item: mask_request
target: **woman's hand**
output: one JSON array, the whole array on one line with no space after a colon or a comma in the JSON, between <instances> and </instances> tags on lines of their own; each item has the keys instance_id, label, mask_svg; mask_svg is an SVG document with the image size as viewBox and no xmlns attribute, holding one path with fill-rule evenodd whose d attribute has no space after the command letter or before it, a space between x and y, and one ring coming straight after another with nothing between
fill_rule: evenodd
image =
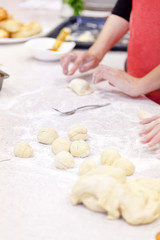
<instances>
[{"instance_id":1,"label":"woman's hand","mask_svg":"<svg viewBox=\"0 0 160 240\"><path fill-rule=\"evenodd\" d=\"M93 54L88 51L74 51L68 54L67 54L61 58L61 65L63 69L63 73L67 75L72 75L77 71L75 70L79 70L81 73L89 70L96 67L99 64L100 60L97 56ZM69 70L69 64L72 63L73 63L73 66L71 70Z\"/></svg>"},{"instance_id":2,"label":"woman's hand","mask_svg":"<svg viewBox=\"0 0 160 240\"><path fill-rule=\"evenodd\" d=\"M148 125L139 133L139 135L144 138L142 138L141 142L145 144L148 144L149 147L151 147L157 144L158 143L160 143L160 115L155 115L157 116L153 116L153 117L142 120L140 123L144 125ZM160 155L160 152L159 153Z\"/></svg>"},{"instance_id":3,"label":"woman's hand","mask_svg":"<svg viewBox=\"0 0 160 240\"><path fill-rule=\"evenodd\" d=\"M139 78L136 78L130 75L124 71L117 69L112 68L105 65L99 65L95 72L94 72L92 80L95 84L101 81L106 80L110 83L109 84L116 87L126 94L133 97L137 97L137 96L141 95L141 90L139 86L140 80Z\"/></svg>"}]
</instances>

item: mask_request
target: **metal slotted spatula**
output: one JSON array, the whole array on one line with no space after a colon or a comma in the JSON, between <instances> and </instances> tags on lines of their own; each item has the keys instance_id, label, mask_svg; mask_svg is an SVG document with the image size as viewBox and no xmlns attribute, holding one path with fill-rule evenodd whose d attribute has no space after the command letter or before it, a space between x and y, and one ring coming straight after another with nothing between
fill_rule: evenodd
<instances>
[{"instance_id":1,"label":"metal slotted spatula","mask_svg":"<svg viewBox=\"0 0 160 240\"><path fill-rule=\"evenodd\" d=\"M106 104L101 104L91 105L87 105L78 107L70 111L63 112L58 109L55 108L51 108L54 110L62 114L67 115L72 115L73 114L78 110L86 108L98 108L103 107L111 104L109 103L104 103Z\"/></svg>"}]
</instances>

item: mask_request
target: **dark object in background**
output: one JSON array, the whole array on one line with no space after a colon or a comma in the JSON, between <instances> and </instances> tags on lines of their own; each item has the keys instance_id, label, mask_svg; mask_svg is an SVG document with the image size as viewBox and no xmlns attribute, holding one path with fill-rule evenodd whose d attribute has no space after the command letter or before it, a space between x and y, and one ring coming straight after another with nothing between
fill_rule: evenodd
<instances>
[{"instance_id":1,"label":"dark object in background","mask_svg":"<svg viewBox=\"0 0 160 240\"><path fill-rule=\"evenodd\" d=\"M3 82L3 80L9 77L10 76L6 73L0 70L0 90L1 90Z\"/></svg>"},{"instance_id":2,"label":"dark object in background","mask_svg":"<svg viewBox=\"0 0 160 240\"><path fill-rule=\"evenodd\" d=\"M66 20L54 29L48 36L49 37L51 37L56 38L62 28L67 27L71 28L72 32L71 36L72 40L72 41L76 42L76 47L74 48L84 49L88 49L94 42L97 38L104 25L106 18L82 17L84 16L72 16ZM129 34L127 34L110 50L115 51L126 51L127 49L128 44ZM79 41L80 36L86 32L90 33L93 38L93 41Z\"/></svg>"}]
</instances>

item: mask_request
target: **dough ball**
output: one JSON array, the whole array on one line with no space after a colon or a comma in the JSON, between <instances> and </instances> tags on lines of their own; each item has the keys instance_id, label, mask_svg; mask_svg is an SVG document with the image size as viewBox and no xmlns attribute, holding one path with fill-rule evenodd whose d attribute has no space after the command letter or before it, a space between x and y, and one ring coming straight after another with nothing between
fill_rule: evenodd
<instances>
[{"instance_id":1,"label":"dough ball","mask_svg":"<svg viewBox=\"0 0 160 240\"><path fill-rule=\"evenodd\" d=\"M78 79L73 79L68 85L68 87L72 89L76 94L81 96L86 95L88 95L92 93L93 91L93 90L90 86L88 82L86 80L77 78Z\"/></svg>"},{"instance_id":2,"label":"dough ball","mask_svg":"<svg viewBox=\"0 0 160 240\"><path fill-rule=\"evenodd\" d=\"M26 142L24 141L20 141L22 142L17 143L14 148L14 155L17 157L24 158L28 158L32 156L33 154L33 150L31 146Z\"/></svg>"},{"instance_id":3,"label":"dough ball","mask_svg":"<svg viewBox=\"0 0 160 240\"><path fill-rule=\"evenodd\" d=\"M157 219L160 215L160 179L146 178L138 178L136 179L129 179L125 185L124 186L124 191L121 197L120 202L120 206L122 217L129 223L134 225L145 224L150 223Z\"/></svg>"},{"instance_id":4,"label":"dough ball","mask_svg":"<svg viewBox=\"0 0 160 240\"><path fill-rule=\"evenodd\" d=\"M120 159L116 159L113 163L112 166L115 167L124 169L125 172L127 176L129 176L133 174L135 170L135 166L132 162L127 159L123 158L118 158Z\"/></svg>"},{"instance_id":5,"label":"dough ball","mask_svg":"<svg viewBox=\"0 0 160 240\"><path fill-rule=\"evenodd\" d=\"M11 34L11 37L14 38L24 38L32 36L38 34L42 31L42 27L40 23L36 22L29 22L31 23L23 24L21 25L20 29L16 32Z\"/></svg>"},{"instance_id":6,"label":"dough ball","mask_svg":"<svg viewBox=\"0 0 160 240\"><path fill-rule=\"evenodd\" d=\"M40 143L47 144L52 144L55 139L58 138L58 134L57 133L53 128L49 127L45 127L41 129L38 134L37 138Z\"/></svg>"},{"instance_id":7,"label":"dough ball","mask_svg":"<svg viewBox=\"0 0 160 240\"><path fill-rule=\"evenodd\" d=\"M14 19L6 19L8 20L0 21L0 28L1 28L11 33L15 33L15 32L19 31L20 27L21 27L21 23L18 21Z\"/></svg>"},{"instance_id":8,"label":"dough ball","mask_svg":"<svg viewBox=\"0 0 160 240\"><path fill-rule=\"evenodd\" d=\"M10 35L9 32L5 31L7 30L1 29L0 30L0 38L9 38Z\"/></svg>"},{"instance_id":9,"label":"dough ball","mask_svg":"<svg viewBox=\"0 0 160 240\"><path fill-rule=\"evenodd\" d=\"M73 127L69 129L68 134L68 136L71 141L80 140L86 140L87 138L87 129L84 127L80 125L77 125L73 126Z\"/></svg>"},{"instance_id":10,"label":"dough ball","mask_svg":"<svg viewBox=\"0 0 160 240\"><path fill-rule=\"evenodd\" d=\"M152 116L151 113L148 112L143 110L139 110L137 113L138 118L141 120L148 118L150 118Z\"/></svg>"},{"instance_id":11,"label":"dough ball","mask_svg":"<svg viewBox=\"0 0 160 240\"><path fill-rule=\"evenodd\" d=\"M92 35L90 31L87 31L83 33L78 37L78 41L81 42L94 42L95 40L94 36Z\"/></svg>"},{"instance_id":12,"label":"dough ball","mask_svg":"<svg viewBox=\"0 0 160 240\"><path fill-rule=\"evenodd\" d=\"M53 141L52 146L51 148L54 153L56 154L62 151L68 151L68 152L70 151L70 147L71 143L67 138L61 138L63 137L59 138L58 138Z\"/></svg>"},{"instance_id":13,"label":"dough ball","mask_svg":"<svg viewBox=\"0 0 160 240\"><path fill-rule=\"evenodd\" d=\"M112 165L112 163L113 163L115 159L117 159L121 157L119 153L116 149L112 148L108 148L102 152L100 160L102 164Z\"/></svg>"},{"instance_id":14,"label":"dough ball","mask_svg":"<svg viewBox=\"0 0 160 240\"><path fill-rule=\"evenodd\" d=\"M93 160L87 159L88 160L85 160L80 164L79 169L79 174L80 176L84 175L94 168L96 168L98 166Z\"/></svg>"},{"instance_id":15,"label":"dough ball","mask_svg":"<svg viewBox=\"0 0 160 240\"><path fill-rule=\"evenodd\" d=\"M74 159L72 155L68 152L66 151L61 151L63 152L59 152L55 157L55 166L60 169L65 169L72 168L74 165Z\"/></svg>"},{"instance_id":16,"label":"dough ball","mask_svg":"<svg viewBox=\"0 0 160 240\"><path fill-rule=\"evenodd\" d=\"M72 156L77 157L85 157L89 155L90 151L90 147L85 141L81 140L77 141L79 140L72 142L70 147L70 151L72 155Z\"/></svg>"},{"instance_id":17,"label":"dough ball","mask_svg":"<svg viewBox=\"0 0 160 240\"><path fill-rule=\"evenodd\" d=\"M2 8L0 8L0 21L7 19L8 15L6 10Z\"/></svg>"}]
</instances>

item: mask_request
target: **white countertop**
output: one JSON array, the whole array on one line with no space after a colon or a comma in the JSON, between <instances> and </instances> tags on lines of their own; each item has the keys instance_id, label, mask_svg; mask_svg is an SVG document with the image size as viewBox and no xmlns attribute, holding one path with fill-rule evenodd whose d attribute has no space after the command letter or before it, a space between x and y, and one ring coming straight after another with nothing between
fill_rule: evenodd
<instances>
[{"instance_id":1,"label":"white countertop","mask_svg":"<svg viewBox=\"0 0 160 240\"><path fill-rule=\"evenodd\" d=\"M108 220L105 214L91 212L82 205L72 206L68 197L74 184L78 177L78 166L84 159L76 159L76 166L70 170L57 170L54 165L54 156L49 146L39 144L36 139L37 133L41 127L48 126L55 128L60 136L66 137L68 128L76 124L82 124L88 129L89 137L88 142L91 147L91 153L89 157L99 163L100 154L106 147L114 147L118 149L121 155L133 161L136 167L135 177L139 176L160 177L160 161L156 159L154 149L150 150L140 143L138 133L141 127L136 113L140 108L155 114L160 111L158 105L143 97L134 99L124 95L104 82L94 86L95 92L88 96L78 96L65 86L71 78L63 75L59 62L43 62L35 60L25 48L23 44L13 44L9 45L0 45L0 59L1 69L9 74L11 78L5 79L0 96L0 240L61 240L65 239L76 240L118 240L152 240L160 228L160 219L150 224L141 226L130 226L122 219L114 221ZM13 4L14 14L20 12L21 19L30 20L34 16L37 20L55 24L61 21L57 11L37 10L28 10L17 8L17 1ZM63 116L51 110L55 107L66 110L89 103L105 103L111 102L110 106L94 110L80 111L70 116ZM13 156L13 146L20 140L28 141L34 149L34 157L27 159L21 159ZM105 58L103 62L114 67L123 68L126 53L110 52ZM12 12L12 8L7 0L2 6ZM91 80L91 74L83 74L85 79ZM10 161L1 161L9 157Z\"/></svg>"}]
</instances>

